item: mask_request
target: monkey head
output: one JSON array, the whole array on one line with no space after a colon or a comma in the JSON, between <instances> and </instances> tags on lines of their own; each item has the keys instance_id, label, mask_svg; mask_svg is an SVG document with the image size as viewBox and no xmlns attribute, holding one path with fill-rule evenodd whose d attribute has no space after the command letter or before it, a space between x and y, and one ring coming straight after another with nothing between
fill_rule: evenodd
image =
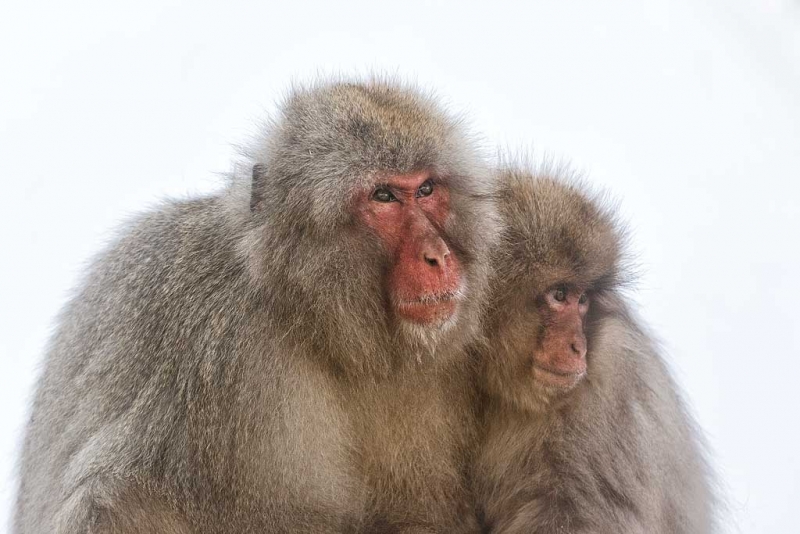
<instances>
[{"instance_id":1,"label":"monkey head","mask_svg":"<svg viewBox=\"0 0 800 534\"><path fill-rule=\"evenodd\" d=\"M480 333L480 312L488 283L490 252L500 233L492 175L459 123L445 114L427 95L380 80L363 83L334 83L295 91L286 101L277 120L269 126L250 156L251 167L249 227L241 248L280 328L348 370L357 372L369 369L386 372L401 360L417 360L437 347L462 345ZM437 351L437 358L446 358L443 351Z\"/></svg>"},{"instance_id":2,"label":"monkey head","mask_svg":"<svg viewBox=\"0 0 800 534\"><path fill-rule=\"evenodd\" d=\"M583 193L587 189L572 181L510 168L501 172L501 211L507 226L503 242L497 254L489 326L489 348L482 362L489 392L523 409L538 409L554 399L567 396L587 380L592 380L592 324L595 319L602 316L604 305L623 281L621 262L624 237L611 213L603 208L602 202Z\"/></svg>"}]
</instances>

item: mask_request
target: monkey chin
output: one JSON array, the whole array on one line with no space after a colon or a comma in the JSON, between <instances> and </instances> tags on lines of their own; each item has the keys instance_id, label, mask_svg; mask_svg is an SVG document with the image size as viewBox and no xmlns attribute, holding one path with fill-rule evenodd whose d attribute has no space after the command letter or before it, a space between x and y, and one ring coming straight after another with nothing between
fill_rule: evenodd
<instances>
[{"instance_id":1,"label":"monkey chin","mask_svg":"<svg viewBox=\"0 0 800 534\"><path fill-rule=\"evenodd\" d=\"M455 317L457 309L457 302L451 298L431 302L419 301L399 303L396 307L396 312L399 318L417 325L421 327L430 327L439 329L443 327Z\"/></svg>"},{"instance_id":2,"label":"monkey chin","mask_svg":"<svg viewBox=\"0 0 800 534\"><path fill-rule=\"evenodd\" d=\"M577 386L585 377L586 373L585 369L579 372L561 372L543 367L534 362L533 367L533 377L535 381L543 386L552 393L563 393L571 390Z\"/></svg>"},{"instance_id":3,"label":"monkey chin","mask_svg":"<svg viewBox=\"0 0 800 534\"><path fill-rule=\"evenodd\" d=\"M413 314L405 313L409 308L395 306L396 327L399 341L406 346L406 350L413 355L415 360L420 363L436 356L444 341L451 338L451 332L455 330L458 323L460 305L457 299L452 299L445 303L432 303L424 304L427 308L424 315L419 313L420 309L416 305ZM447 346L452 347L448 342Z\"/></svg>"}]
</instances>

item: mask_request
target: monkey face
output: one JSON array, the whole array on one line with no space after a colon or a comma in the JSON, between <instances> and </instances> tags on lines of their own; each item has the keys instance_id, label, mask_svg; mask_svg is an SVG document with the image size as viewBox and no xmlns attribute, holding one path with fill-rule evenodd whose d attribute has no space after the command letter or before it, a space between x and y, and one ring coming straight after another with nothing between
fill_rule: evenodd
<instances>
[{"instance_id":1,"label":"monkey face","mask_svg":"<svg viewBox=\"0 0 800 534\"><path fill-rule=\"evenodd\" d=\"M587 376L587 327L591 292L578 285L567 283L557 283L544 290L538 288L535 282L518 281L516 287L522 287L495 304L498 306L489 338L490 351L486 353L483 369L489 391L521 410L537 412L559 399L564 400L570 397Z\"/></svg>"},{"instance_id":2,"label":"monkey face","mask_svg":"<svg viewBox=\"0 0 800 534\"><path fill-rule=\"evenodd\" d=\"M450 194L446 181L433 177L428 171L405 175L397 175L378 180L371 189L361 192L356 201L357 218L377 236L385 249L390 262L385 279L386 290L393 315L400 319L422 326L440 326L455 318L463 291L461 262L448 244L443 228L450 213Z\"/></svg>"},{"instance_id":3,"label":"monkey face","mask_svg":"<svg viewBox=\"0 0 800 534\"><path fill-rule=\"evenodd\" d=\"M584 329L585 320L589 307L589 297L582 289L560 284L536 299L536 308L542 320L538 338L534 349L532 366L534 379L544 385L562 389L572 389L586 374L586 360L587 344Z\"/></svg>"}]
</instances>

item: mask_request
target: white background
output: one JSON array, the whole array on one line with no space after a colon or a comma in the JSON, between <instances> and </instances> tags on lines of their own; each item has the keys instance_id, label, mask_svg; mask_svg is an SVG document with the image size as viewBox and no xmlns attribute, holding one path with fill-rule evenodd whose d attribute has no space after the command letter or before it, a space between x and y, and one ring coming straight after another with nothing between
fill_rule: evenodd
<instances>
[{"instance_id":1,"label":"white background","mask_svg":"<svg viewBox=\"0 0 800 534\"><path fill-rule=\"evenodd\" d=\"M6 528L14 492L13 470L37 365L57 313L86 261L122 219L166 195L184 195L216 188L220 173L230 169L236 143L245 141L291 83L327 73L391 72L429 86L470 117L488 149L525 150L568 160L620 200L643 274L636 296L644 315L666 345L674 369L708 438L728 503L726 532L785 533L796 531L800 491L800 319L800 217L800 5L788 0L738 0L486 2L278 2L274 3L143 1L5 2L0 10L0 477L0 532Z\"/></svg>"}]
</instances>

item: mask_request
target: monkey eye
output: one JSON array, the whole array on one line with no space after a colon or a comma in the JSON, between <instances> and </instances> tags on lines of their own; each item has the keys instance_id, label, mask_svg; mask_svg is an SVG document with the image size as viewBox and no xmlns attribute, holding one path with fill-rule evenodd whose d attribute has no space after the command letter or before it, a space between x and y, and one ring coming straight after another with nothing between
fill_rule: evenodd
<instances>
[{"instance_id":1,"label":"monkey eye","mask_svg":"<svg viewBox=\"0 0 800 534\"><path fill-rule=\"evenodd\" d=\"M434 189L433 184L431 180L427 180L422 184L421 184L416 193L416 197L425 197L431 195Z\"/></svg>"},{"instance_id":2,"label":"monkey eye","mask_svg":"<svg viewBox=\"0 0 800 534\"><path fill-rule=\"evenodd\" d=\"M388 188L384 186L380 186L374 191L372 195L372 199L376 201L385 203L392 202L397 200L393 194Z\"/></svg>"},{"instance_id":3,"label":"monkey eye","mask_svg":"<svg viewBox=\"0 0 800 534\"><path fill-rule=\"evenodd\" d=\"M561 302L562 302L566 301L567 297L567 291L565 287L558 287L560 288L556 288L553 292L553 297L556 301Z\"/></svg>"},{"instance_id":4,"label":"monkey eye","mask_svg":"<svg viewBox=\"0 0 800 534\"><path fill-rule=\"evenodd\" d=\"M588 296L585 292L581 294L578 301L579 304L586 304L588 301Z\"/></svg>"}]
</instances>

